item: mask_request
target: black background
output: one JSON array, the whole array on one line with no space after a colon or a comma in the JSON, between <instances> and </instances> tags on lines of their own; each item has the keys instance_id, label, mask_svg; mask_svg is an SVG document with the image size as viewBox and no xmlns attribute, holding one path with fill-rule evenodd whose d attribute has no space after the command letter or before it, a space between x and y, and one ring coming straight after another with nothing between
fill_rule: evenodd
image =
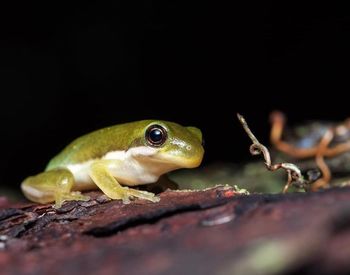
<instances>
[{"instance_id":1,"label":"black background","mask_svg":"<svg viewBox=\"0 0 350 275\"><path fill-rule=\"evenodd\" d=\"M60 3L20 4L14 3L0 9L0 73L1 105L0 110L1 132L0 183L15 186L26 176L41 171L49 159L74 138L94 129L118 123L149 118L156 118L175 121L185 125L193 125L202 129L206 140L206 163L217 161L238 161L251 158L248 152L249 141L236 120L236 111L244 114L258 137L267 143L269 127L268 116L273 109L279 109L287 113L290 123L294 124L309 119L342 120L349 115L349 73L347 69L350 63L350 10L345 7L324 5L316 2L285 3L280 1L241 1L222 3L214 1L147 1L141 2L116 1L104 3L64 5Z\"/></svg>"}]
</instances>

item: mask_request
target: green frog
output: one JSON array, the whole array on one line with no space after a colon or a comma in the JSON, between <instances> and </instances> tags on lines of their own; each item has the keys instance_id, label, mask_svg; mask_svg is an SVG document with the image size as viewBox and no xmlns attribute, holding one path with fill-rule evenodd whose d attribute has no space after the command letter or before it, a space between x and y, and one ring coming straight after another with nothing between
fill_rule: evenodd
<instances>
[{"instance_id":1,"label":"green frog","mask_svg":"<svg viewBox=\"0 0 350 275\"><path fill-rule=\"evenodd\" d=\"M78 138L71 143L49 162L44 172L27 178L22 182L21 187L24 194L29 200L39 203L46 203L55 202L55 207L59 209L64 201L75 200L88 201L89 197L81 193L81 191L99 189L110 199L122 200L125 204L130 202L130 198L139 198L154 202L158 202L160 198L153 193L132 188L134 186L147 184L156 182L162 174L181 168L194 168L200 166L204 153L202 142L202 134L199 128L182 126L176 123L158 120L142 120L108 127L90 133Z\"/></svg>"}]
</instances>

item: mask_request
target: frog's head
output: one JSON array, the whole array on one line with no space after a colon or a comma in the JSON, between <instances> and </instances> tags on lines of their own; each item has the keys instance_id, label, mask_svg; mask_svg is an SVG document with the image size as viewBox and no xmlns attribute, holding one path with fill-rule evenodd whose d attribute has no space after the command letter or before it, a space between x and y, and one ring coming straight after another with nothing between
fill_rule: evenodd
<instances>
[{"instance_id":1,"label":"frog's head","mask_svg":"<svg viewBox=\"0 0 350 275\"><path fill-rule=\"evenodd\" d=\"M129 148L132 152L133 156L141 161L146 161L165 168L165 170L172 170L180 168L193 168L199 166L203 158L204 152L202 141L202 133L198 128L192 127L185 127L175 123L171 122L154 120L140 121L134 134L135 139Z\"/></svg>"}]
</instances>

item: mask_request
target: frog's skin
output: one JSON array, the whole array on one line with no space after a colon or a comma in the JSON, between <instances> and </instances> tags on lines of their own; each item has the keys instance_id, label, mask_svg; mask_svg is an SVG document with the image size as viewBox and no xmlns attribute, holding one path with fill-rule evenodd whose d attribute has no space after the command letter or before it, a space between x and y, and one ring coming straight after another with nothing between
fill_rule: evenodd
<instances>
[{"instance_id":1,"label":"frog's skin","mask_svg":"<svg viewBox=\"0 0 350 275\"><path fill-rule=\"evenodd\" d=\"M98 188L111 199L120 199L125 203L129 203L131 196L156 202L160 199L152 193L133 189L121 185L133 186L156 182L160 176L170 171L181 168L193 168L199 166L202 160L204 152L202 144L202 135L200 130L194 127L184 127L176 123L154 120L143 120L104 128L85 135L75 140L49 162L44 172L26 179L22 182L21 187L24 194L29 200L40 203L46 203L55 202L55 208L60 207L64 201L73 200L86 200L90 198L78 192Z\"/></svg>"}]
</instances>

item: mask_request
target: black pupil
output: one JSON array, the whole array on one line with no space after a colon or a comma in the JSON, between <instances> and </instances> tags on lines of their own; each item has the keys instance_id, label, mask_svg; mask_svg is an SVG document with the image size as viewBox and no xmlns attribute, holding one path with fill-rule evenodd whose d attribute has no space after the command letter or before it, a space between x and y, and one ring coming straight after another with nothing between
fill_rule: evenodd
<instances>
[{"instance_id":1,"label":"black pupil","mask_svg":"<svg viewBox=\"0 0 350 275\"><path fill-rule=\"evenodd\" d=\"M163 138L163 132L159 129L155 128L157 129L152 129L149 134L149 136L150 140L154 143L158 143L162 142Z\"/></svg>"}]
</instances>

